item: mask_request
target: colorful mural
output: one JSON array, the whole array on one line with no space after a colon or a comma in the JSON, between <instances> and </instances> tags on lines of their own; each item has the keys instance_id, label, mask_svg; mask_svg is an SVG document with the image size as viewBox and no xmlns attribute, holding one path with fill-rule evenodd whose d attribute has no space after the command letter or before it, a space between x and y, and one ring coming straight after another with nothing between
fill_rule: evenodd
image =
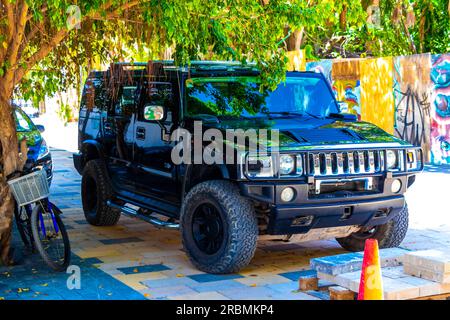
<instances>
[{"instance_id":1,"label":"colorful mural","mask_svg":"<svg viewBox=\"0 0 450 320\"><path fill-rule=\"evenodd\" d=\"M308 62L306 65L306 71L322 72L330 84L335 95L338 101L345 102L340 106L343 107L342 111L354 114L360 119L360 92L359 69L359 59L338 60L326 59L320 61Z\"/></svg>"},{"instance_id":2,"label":"colorful mural","mask_svg":"<svg viewBox=\"0 0 450 320\"><path fill-rule=\"evenodd\" d=\"M394 58L394 87L395 109L395 135L404 140L418 146L422 146L425 157L425 161L429 162L430 158L430 105L432 88L430 78L430 71L431 65L430 54L422 54L420 55L402 56Z\"/></svg>"},{"instance_id":3,"label":"colorful mural","mask_svg":"<svg viewBox=\"0 0 450 320\"><path fill-rule=\"evenodd\" d=\"M306 70L308 71L321 72L326 78L330 84L331 86L333 82L332 77L332 70L333 60L331 59L324 59L319 61L307 62L306 65Z\"/></svg>"},{"instance_id":4,"label":"colorful mural","mask_svg":"<svg viewBox=\"0 0 450 320\"><path fill-rule=\"evenodd\" d=\"M360 59L328 59L306 63L306 70L311 71L322 72L330 83L338 100L343 102L346 107L343 111L356 114L360 120L374 123L386 131L423 148L426 162L430 162L434 164L450 164L450 53L433 55L425 54L395 57Z\"/></svg>"},{"instance_id":5,"label":"colorful mural","mask_svg":"<svg viewBox=\"0 0 450 320\"><path fill-rule=\"evenodd\" d=\"M394 109L393 80L393 57L387 57L385 58L367 59L361 60L360 65L361 93L361 119L375 124L384 130L390 133L394 133Z\"/></svg>"},{"instance_id":6,"label":"colorful mural","mask_svg":"<svg viewBox=\"0 0 450 320\"><path fill-rule=\"evenodd\" d=\"M360 80L335 80L332 87L337 96L338 100L344 102L345 108L346 108L343 112L354 114L358 117L358 120L361 120L360 97Z\"/></svg>"},{"instance_id":7,"label":"colorful mural","mask_svg":"<svg viewBox=\"0 0 450 320\"><path fill-rule=\"evenodd\" d=\"M431 67L430 78L432 83L433 89L431 101L431 118L431 162L435 164L450 164L450 54L433 55L431 58Z\"/></svg>"}]
</instances>

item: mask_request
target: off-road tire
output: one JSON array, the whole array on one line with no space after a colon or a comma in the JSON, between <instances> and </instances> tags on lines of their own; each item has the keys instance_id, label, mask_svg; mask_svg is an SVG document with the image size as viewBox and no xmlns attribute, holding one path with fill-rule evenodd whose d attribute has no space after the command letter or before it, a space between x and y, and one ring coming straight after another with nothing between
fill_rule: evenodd
<instances>
[{"instance_id":1,"label":"off-road tire","mask_svg":"<svg viewBox=\"0 0 450 320\"><path fill-rule=\"evenodd\" d=\"M399 246L405 237L408 229L409 214L407 204L395 217L385 224L376 226L374 231L370 238L377 240L380 248L390 248ZM364 251L365 241L364 237L358 237L358 233L342 238L337 238L338 243L345 249L349 251Z\"/></svg>"},{"instance_id":2,"label":"off-road tire","mask_svg":"<svg viewBox=\"0 0 450 320\"><path fill-rule=\"evenodd\" d=\"M257 221L253 206L251 202L240 195L238 188L230 182L219 180L213 180L200 183L192 188L187 195L182 205L180 221L183 246L192 263L200 270L208 273L221 274L236 272L242 268L249 264L254 255L257 244L258 230ZM199 206L206 203L215 205L222 221L223 225L223 237L222 244L218 252L211 254L207 254L198 247L194 239L193 222L194 210L198 210Z\"/></svg>"},{"instance_id":3,"label":"off-road tire","mask_svg":"<svg viewBox=\"0 0 450 320\"><path fill-rule=\"evenodd\" d=\"M111 199L113 192L109 178L104 163L98 159L88 161L85 167L82 174L81 190L83 209L86 219L91 225L98 226L110 226L114 225L119 221L120 215L120 210L108 206L107 201Z\"/></svg>"}]
</instances>

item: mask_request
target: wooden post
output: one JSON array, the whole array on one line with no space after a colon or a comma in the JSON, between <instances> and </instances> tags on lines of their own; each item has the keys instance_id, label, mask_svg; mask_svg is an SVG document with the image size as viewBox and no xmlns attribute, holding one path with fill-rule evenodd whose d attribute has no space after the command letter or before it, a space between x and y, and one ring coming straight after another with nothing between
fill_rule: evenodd
<instances>
[{"instance_id":1,"label":"wooden post","mask_svg":"<svg viewBox=\"0 0 450 320\"><path fill-rule=\"evenodd\" d=\"M306 276L304 277L300 277L299 280L299 290L302 291L317 291L318 289L318 278L316 277L308 276L310 277Z\"/></svg>"},{"instance_id":2,"label":"wooden post","mask_svg":"<svg viewBox=\"0 0 450 320\"><path fill-rule=\"evenodd\" d=\"M338 286L333 286L329 288L330 298L330 300L355 300L355 293L352 291L348 289Z\"/></svg>"}]
</instances>

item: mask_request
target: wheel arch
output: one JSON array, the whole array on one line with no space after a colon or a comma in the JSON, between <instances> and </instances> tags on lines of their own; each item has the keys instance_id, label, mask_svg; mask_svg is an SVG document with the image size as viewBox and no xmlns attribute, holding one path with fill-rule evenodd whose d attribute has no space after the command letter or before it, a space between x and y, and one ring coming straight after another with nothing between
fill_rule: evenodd
<instances>
[{"instance_id":1,"label":"wheel arch","mask_svg":"<svg viewBox=\"0 0 450 320\"><path fill-rule=\"evenodd\" d=\"M187 193L196 185L202 182L210 180L230 180L230 174L228 168L223 164L205 165L187 164L183 181L182 190L182 201Z\"/></svg>"},{"instance_id":2,"label":"wheel arch","mask_svg":"<svg viewBox=\"0 0 450 320\"><path fill-rule=\"evenodd\" d=\"M84 141L81 147L81 152L82 156L81 161L81 169L84 169L85 165L91 160L98 159L104 160L105 156L103 148L99 142L95 140L88 140Z\"/></svg>"}]
</instances>

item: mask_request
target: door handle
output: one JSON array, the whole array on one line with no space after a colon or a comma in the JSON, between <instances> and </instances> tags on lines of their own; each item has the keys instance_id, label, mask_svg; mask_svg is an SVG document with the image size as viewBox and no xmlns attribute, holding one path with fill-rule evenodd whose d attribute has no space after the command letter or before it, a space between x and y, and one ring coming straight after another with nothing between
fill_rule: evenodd
<instances>
[{"instance_id":1,"label":"door handle","mask_svg":"<svg viewBox=\"0 0 450 320\"><path fill-rule=\"evenodd\" d=\"M104 125L104 129L107 131L111 131L112 129L111 124L109 122L105 122Z\"/></svg>"},{"instance_id":2,"label":"door handle","mask_svg":"<svg viewBox=\"0 0 450 320\"><path fill-rule=\"evenodd\" d=\"M137 127L136 132L136 139L143 140L145 140L146 131L145 128L139 127Z\"/></svg>"}]
</instances>

